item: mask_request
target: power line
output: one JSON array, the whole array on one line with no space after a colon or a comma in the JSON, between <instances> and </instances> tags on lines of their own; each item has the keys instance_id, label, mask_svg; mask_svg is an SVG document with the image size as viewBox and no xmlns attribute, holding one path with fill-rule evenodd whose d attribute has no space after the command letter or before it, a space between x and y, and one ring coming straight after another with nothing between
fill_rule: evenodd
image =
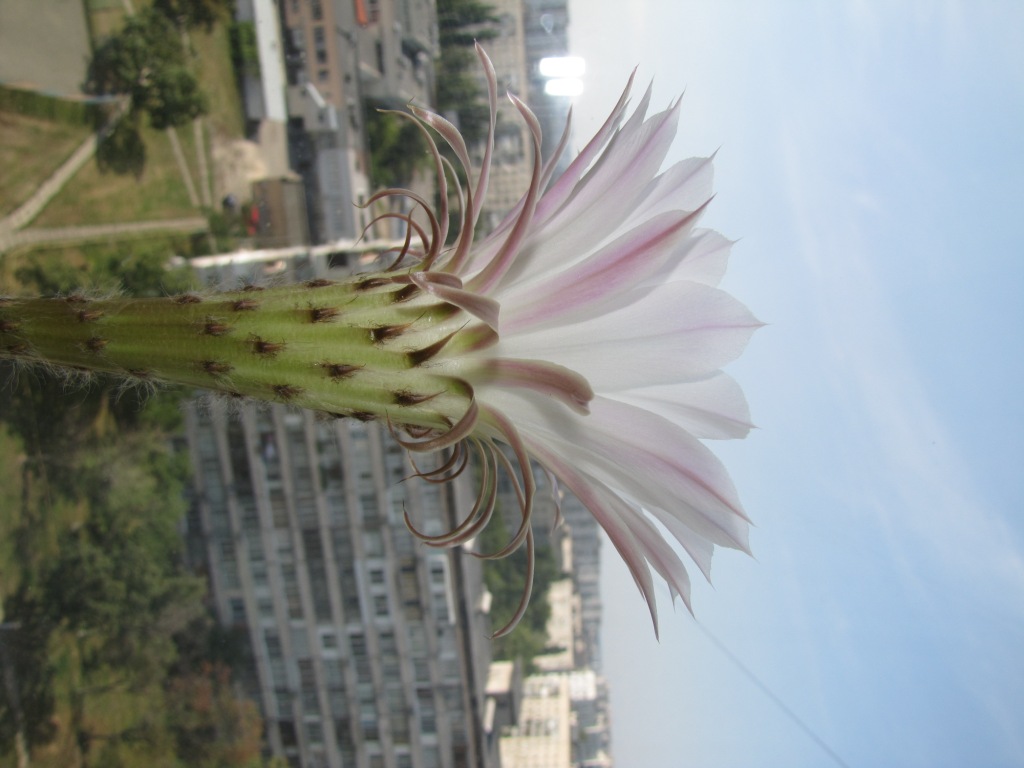
<instances>
[{"instance_id":1,"label":"power line","mask_svg":"<svg viewBox=\"0 0 1024 768\"><path fill-rule=\"evenodd\" d=\"M851 768L848 764L805 722L749 668L716 637L710 630L698 621L697 626L701 631L730 662L738 669L796 725L830 757L840 768Z\"/></svg>"}]
</instances>

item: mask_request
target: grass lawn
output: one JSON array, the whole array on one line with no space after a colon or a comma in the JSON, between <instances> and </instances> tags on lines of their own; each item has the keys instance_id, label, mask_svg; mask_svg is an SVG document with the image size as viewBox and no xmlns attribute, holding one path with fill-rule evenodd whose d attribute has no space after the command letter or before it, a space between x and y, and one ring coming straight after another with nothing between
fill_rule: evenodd
<instances>
[{"instance_id":1,"label":"grass lawn","mask_svg":"<svg viewBox=\"0 0 1024 768\"><path fill-rule=\"evenodd\" d=\"M129 173L124 175L101 171L95 159L88 162L30 225L34 228L54 227L166 219L196 215L196 210L190 204L186 188L176 164L168 137L163 133L145 127L143 134L147 155L144 171L139 179ZM191 136L186 145L191 148Z\"/></svg>"},{"instance_id":2,"label":"grass lawn","mask_svg":"<svg viewBox=\"0 0 1024 768\"><path fill-rule=\"evenodd\" d=\"M99 42L113 34L117 33L123 26L125 17L125 7L122 0L85 0L87 24L92 42L94 47Z\"/></svg>"},{"instance_id":3,"label":"grass lawn","mask_svg":"<svg viewBox=\"0 0 1024 768\"><path fill-rule=\"evenodd\" d=\"M9 214L32 195L38 187L90 134L89 127L62 124L10 112L0 112L0 217Z\"/></svg>"},{"instance_id":4,"label":"grass lawn","mask_svg":"<svg viewBox=\"0 0 1024 768\"><path fill-rule=\"evenodd\" d=\"M102 172L95 161L88 162L31 224L32 228L39 228L164 219L195 215L166 134L145 128L143 135L147 152L146 164L141 178ZM210 111L205 120L206 125L204 146L209 172L214 173L210 152L213 136L227 139L244 137L245 120L231 60L228 26L220 23L208 32L202 29L189 31L190 39L197 56L196 65L200 82L207 95ZM200 180L193 128L187 124L176 130L186 162L198 192ZM94 0L91 16L120 13L121 5ZM136 11L148 4L135 0ZM0 147L0 158L4 158L5 148ZM0 187L0 207L4 198Z\"/></svg>"},{"instance_id":5,"label":"grass lawn","mask_svg":"<svg viewBox=\"0 0 1024 768\"><path fill-rule=\"evenodd\" d=\"M210 128L219 138L245 138L245 119L230 52L228 24L217 24L210 33L202 29L190 31L190 39L198 57L198 68L200 82L208 98L210 112L207 117Z\"/></svg>"}]
</instances>

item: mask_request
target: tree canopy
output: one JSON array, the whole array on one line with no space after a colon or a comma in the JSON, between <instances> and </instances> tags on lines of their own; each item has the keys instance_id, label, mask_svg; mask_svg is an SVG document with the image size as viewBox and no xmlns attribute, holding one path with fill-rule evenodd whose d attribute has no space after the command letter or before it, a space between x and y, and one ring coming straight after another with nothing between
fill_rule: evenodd
<instances>
[{"instance_id":1,"label":"tree canopy","mask_svg":"<svg viewBox=\"0 0 1024 768\"><path fill-rule=\"evenodd\" d=\"M497 37L499 20L491 6L478 0L439 0L437 8L441 55L436 65L437 107L440 112L454 117L460 131L470 146L484 138L489 117L486 95L478 75L479 67L473 48L475 42Z\"/></svg>"},{"instance_id":2,"label":"tree canopy","mask_svg":"<svg viewBox=\"0 0 1024 768\"><path fill-rule=\"evenodd\" d=\"M18 695L0 695L0 763L19 740L30 749L31 765L58 768L68 765L181 766L256 768L261 764L261 722L255 705L235 699L231 664L245 658L238 642L221 642L225 636L207 612L203 579L185 570L178 526L187 509L188 456L178 449L169 431L180 428L179 391L159 391L147 401L106 378L78 386L39 368L13 377L0 390L0 460L20 483L15 503L0 504L0 529L11 544L0 551L0 586L5 627L2 639L8 683ZM54 270L45 259L29 263L18 275L30 287L67 291L75 283L109 290L117 274L129 277L124 289L143 295L161 291L172 278L160 267L165 257L155 251L130 257L116 251L86 259L83 269Z\"/></svg>"},{"instance_id":3,"label":"tree canopy","mask_svg":"<svg viewBox=\"0 0 1024 768\"><path fill-rule=\"evenodd\" d=\"M230 20L233 13L234 0L154 0L153 7L168 18L183 28L195 28L200 27L210 30L215 24Z\"/></svg>"},{"instance_id":4,"label":"tree canopy","mask_svg":"<svg viewBox=\"0 0 1024 768\"><path fill-rule=\"evenodd\" d=\"M207 111L206 99L188 62L181 38L171 20L158 10L149 9L128 19L120 33L109 38L97 48L89 67L87 88L95 94L123 94L129 96L132 113L147 113L153 127L160 129L184 124Z\"/></svg>"}]
</instances>

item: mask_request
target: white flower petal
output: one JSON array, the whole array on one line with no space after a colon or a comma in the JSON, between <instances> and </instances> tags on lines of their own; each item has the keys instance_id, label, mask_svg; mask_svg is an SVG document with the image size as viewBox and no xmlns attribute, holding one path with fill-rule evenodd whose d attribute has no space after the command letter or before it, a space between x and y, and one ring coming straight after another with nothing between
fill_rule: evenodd
<instances>
[{"instance_id":1,"label":"white flower petal","mask_svg":"<svg viewBox=\"0 0 1024 768\"><path fill-rule=\"evenodd\" d=\"M643 548L628 524L629 505L601 482L580 472L541 442L533 442L527 439L527 444L536 458L550 468L567 488L574 494L595 517L626 564L648 606L656 634L658 633L658 620L653 581Z\"/></svg>"},{"instance_id":2,"label":"white flower petal","mask_svg":"<svg viewBox=\"0 0 1024 768\"><path fill-rule=\"evenodd\" d=\"M542 274L503 293L506 310L502 323L506 332L517 333L571 315L579 318L593 313L586 310L596 308L596 313L605 314L617 308L617 304L635 285L662 268L671 258L673 253L688 237L699 213L667 212L630 231L586 258L555 274Z\"/></svg>"},{"instance_id":3,"label":"white flower petal","mask_svg":"<svg viewBox=\"0 0 1024 768\"><path fill-rule=\"evenodd\" d=\"M485 387L477 394L492 407L516 414L516 424L525 441L542 442L554 447L575 466L647 509L657 508L677 518L693 531L719 545L748 551L748 523L734 488L720 461L695 438L665 419L627 404L600 397L591 401L591 415L583 417L525 393L494 390Z\"/></svg>"},{"instance_id":4,"label":"white flower petal","mask_svg":"<svg viewBox=\"0 0 1024 768\"><path fill-rule=\"evenodd\" d=\"M625 127L611 142L622 154L608 150L603 156L604 162L595 166L580 183L575 192L556 214L545 223L535 228L524 241L516 262L509 270L502 285L509 286L524 278L528 278L550 267L550 253L563 254L565 265L582 258L620 233L620 229L660 167L676 129L678 109L671 109L628 131Z\"/></svg>"},{"instance_id":5,"label":"white flower petal","mask_svg":"<svg viewBox=\"0 0 1024 768\"><path fill-rule=\"evenodd\" d=\"M704 378L737 357L745 347L751 334L761 325L745 306L723 291L696 283L676 282L638 293L643 298L616 312L574 323L572 317L563 319L568 325L551 325L535 332L503 336L496 352L504 357L527 357L552 360L577 371L588 379L596 392L615 391Z\"/></svg>"},{"instance_id":6,"label":"white flower petal","mask_svg":"<svg viewBox=\"0 0 1024 768\"><path fill-rule=\"evenodd\" d=\"M759 322L743 304L716 287L725 272L732 243L714 231L694 228L712 196L713 158L688 158L660 171L678 127L679 103L649 117L650 88L627 118L626 90L606 122L568 169L541 194L553 163L541 167L539 125L523 104L515 102L534 138L534 171L529 191L488 238L476 243L464 227L449 258L438 265L460 279L450 285L436 278L413 278L413 282L463 310L490 323L465 322L426 349L422 359L473 393L477 408L452 427L451 434L427 435L416 445L447 446L472 428L472 439L495 470L499 461L515 476L525 478L519 496L523 520L511 546L526 543L532 504L531 459L539 462L590 510L621 554L649 606L657 630L652 567L690 607L690 579L671 538L709 579L715 544L749 552L749 522L723 465L699 440L744 437L751 428L748 407L739 386L719 369L740 355ZM460 140L445 121L420 113L464 157ZM518 470L495 447L497 441L511 445ZM485 186L489 167L478 175L478 192ZM483 202L477 194L469 218ZM493 104L493 79L485 65ZM432 248L439 248L434 226Z\"/></svg>"},{"instance_id":7,"label":"white flower petal","mask_svg":"<svg viewBox=\"0 0 1024 768\"><path fill-rule=\"evenodd\" d=\"M752 427L748 405L741 389L732 377L720 371L704 379L683 383L638 389L612 393L609 397L657 414L671 421L699 439L743 439Z\"/></svg>"}]
</instances>

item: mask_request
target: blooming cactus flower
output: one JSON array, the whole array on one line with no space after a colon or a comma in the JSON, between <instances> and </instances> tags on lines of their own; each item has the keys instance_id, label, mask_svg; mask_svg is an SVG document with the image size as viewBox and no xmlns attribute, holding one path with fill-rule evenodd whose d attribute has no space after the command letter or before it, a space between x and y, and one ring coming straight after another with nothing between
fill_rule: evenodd
<instances>
[{"instance_id":1,"label":"blooming cactus flower","mask_svg":"<svg viewBox=\"0 0 1024 768\"><path fill-rule=\"evenodd\" d=\"M385 213L406 223L406 242L390 269L341 281L315 280L305 284L153 299L67 297L0 300L0 355L75 369L101 370L141 380L169 380L238 396L293 404L335 415L385 420L411 452L448 451L435 469L418 472L428 481L443 482L460 473L474 452L481 468L478 501L463 522L442 537L413 532L433 547L466 544L488 524L494 509L499 472L512 476L520 503L521 525L496 558L526 546L530 571L522 604L500 635L513 627L527 606L533 559L531 524L535 483L531 463L536 461L589 508L622 555L657 621L652 568L689 607L690 585L683 561L661 532L666 530L706 576L714 545L748 550L747 519L723 466L699 439L744 437L749 428L747 408L738 386L719 369L739 354L758 323L741 303L715 287L725 268L731 242L696 225L711 196L712 159L689 159L659 172L678 125L679 103L648 118L649 90L628 115L628 86L605 123L562 175L552 181L554 161L540 162L540 124L522 101L510 97L533 137L533 179L519 204L490 235L478 243L474 234L487 188L497 102L495 72L480 51L489 87L490 133L480 168L474 175L466 145L454 127L438 115L414 107L410 115L428 139L440 194L440 211L409 190L385 189L370 201L404 196L425 214L425 226L411 214ZM449 173L435 143L435 134L448 144L471 182L449 191ZM460 201L461 227L448 246L448 192Z\"/></svg>"}]
</instances>

